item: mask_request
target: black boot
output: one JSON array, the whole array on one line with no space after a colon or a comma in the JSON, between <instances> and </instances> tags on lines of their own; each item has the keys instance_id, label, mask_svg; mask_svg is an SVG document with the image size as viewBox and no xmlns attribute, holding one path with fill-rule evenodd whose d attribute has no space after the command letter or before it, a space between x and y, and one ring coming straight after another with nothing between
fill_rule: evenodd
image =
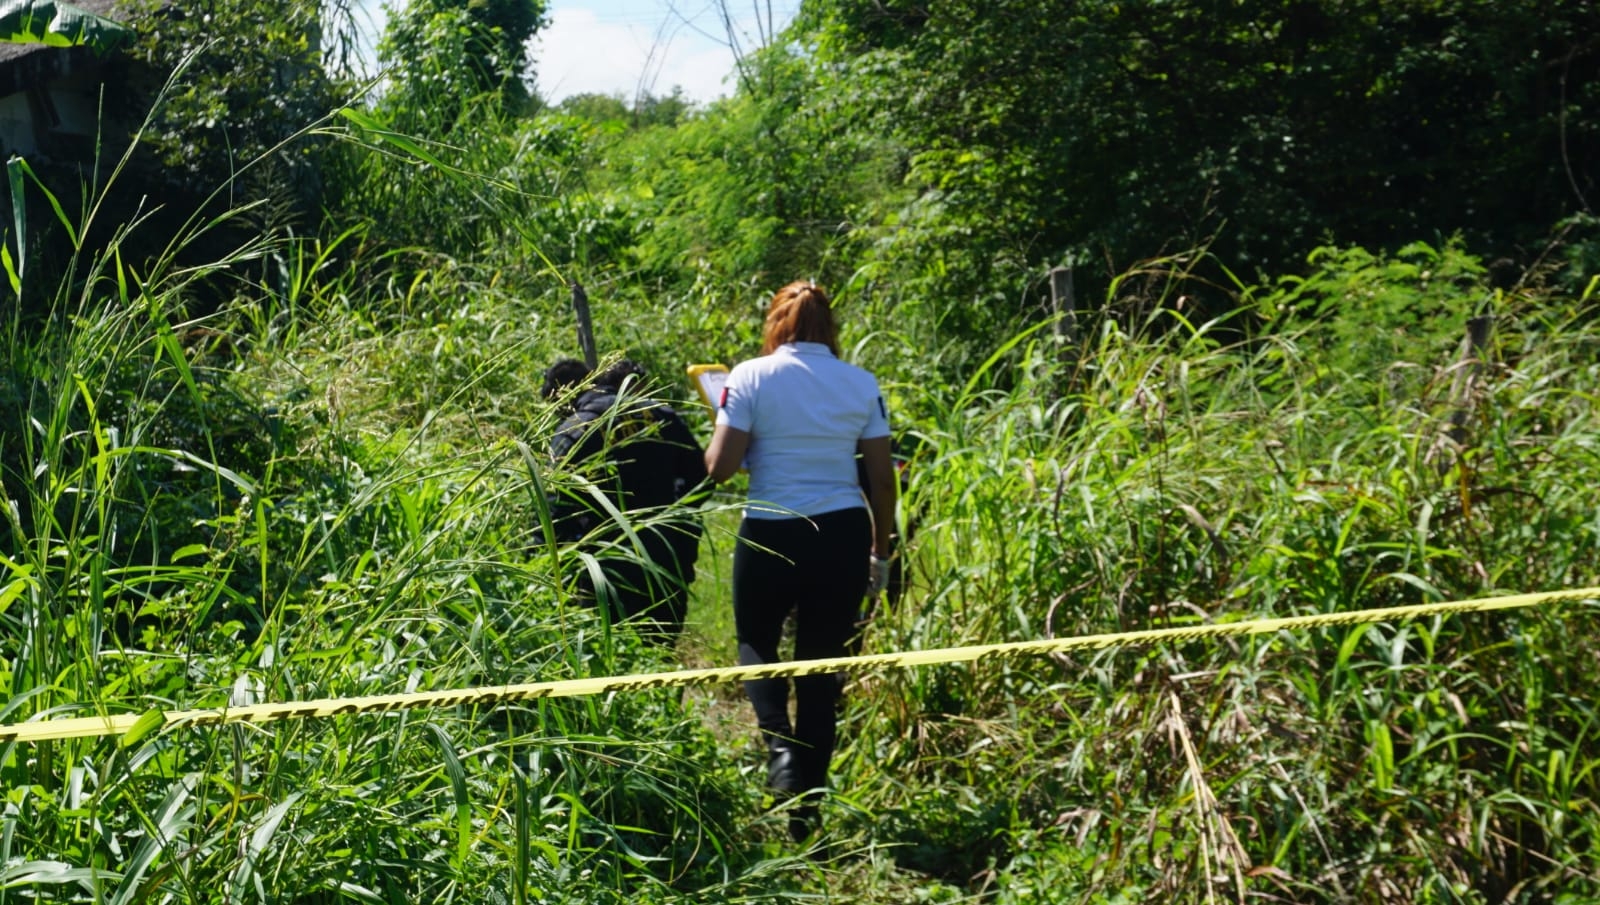
<instances>
[{"instance_id":1,"label":"black boot","mask_svg":"<svg viewBox=\"0 0 1600 905\"><path fill-rule=\"evenodd\" d=\"M769 756L767 772L767 785L779 799L786 799L806 789L805 772L802 754L791 742L785 739L774 739L769 742Z\"/></svg>"},{"instance_id":2,"label":"black boot","mask_svg":"<svg viewBox=\"0 0 1600 905\"><path fill-rule=\"evenodd\" d=\"M797 843L805 842L819 827L820 823L819 810L813 796L807 796L804 802L795 805L790 811L788 819L788 828L792 840Z\"/></svg>"}]
</instances>

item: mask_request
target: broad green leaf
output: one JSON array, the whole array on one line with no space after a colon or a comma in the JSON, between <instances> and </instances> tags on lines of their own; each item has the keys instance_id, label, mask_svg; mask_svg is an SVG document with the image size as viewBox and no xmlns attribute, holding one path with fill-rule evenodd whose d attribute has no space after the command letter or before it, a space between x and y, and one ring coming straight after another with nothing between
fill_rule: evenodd
<instances>
[{"instance_id":1,"label":"broad green leaf","mask_svg":"<svg viewBox=\"0 0 1600 905\"><path fill-rule=\"evenodd\" d=\"M339 109L339 114L367 133L376 142L386 143L413 157L436 167L447 168L446 164L428 151L421 143L408 136L386 128L379 119L368 113L349 107Z\"/></svg>"},{"instance_id":2,"label":"broad green leaf","mask_svg":"<svg viewBox=\"0 0 1600 905\"><path fill-rule=\"evenodd\" d=\"M35 43L55 47L85 46L102 55L133 42L135 35L133 30L117 22L72 5L51 0L0 0L0 43Z\"/></svg>"},{"instance_id":3,"label":"broad green leaf","mask_svg":"<svg viewBox=\"0 0 1600 905\"><path fill-rule=\"evenodd\" d=\"M114 872L75 867L63 862L48 860L32 860L8 866L0 870L0 889L11 889L43 884L75 884L90 880L113 878L117 876Z\"/></svg>"},{"instance_id":4,"label":"broad green leaf","mask_svg":"<svg viewBox=\"0 0 1600 905\"><path fill-rule=\"evenodd\" d=\"M465 863L471 846L471 808L466 779L466 772L450 738L438 725L429 724L444 760L445 771L451 783L457 820L457 843L456 857L459 863Z\"/></svg>"},{"instance_id":5,"label":"broad green leaf","mask_svg":"<svg viewBox=\"0 0 1600 905\"><path fill-rule=\"evenodd\" d=\"M8 246L0 243L0 266L3 266L8 282L14 293L21 295L21 277L15 266Z\"/></svg>"},{"instance_id":6,"label":"broad green leaf","mask_svg":"<svg viewBox=\"0 0 1600 905\"><path fill-rule=\"evenodd\" d=\"M25 212L21 204L24 176L32 180L35 186L42 194L51 207L57 219L66 231L70 240L75 248L79 246L79 236L71 218L67 214L59 199L36 174L24 158L14 156L7 162L9 180L11 185L14 212L19 237L25 236L26 221ZM19 238L19 255L24 246Z\"/></svg>"},{"instance_id":7,"label":"broad green leaf","mask_svg":"<svg viewBox=\"0 0 1600 905\"><path fill-rule=\"evenodd\" d=\"M147 828L124 871L123 881L118 887L109 905L122 905L150 897L151 891L143 886L142 882L146 871L164 855L173 856L173 850L181 846L184 832L192 822L196 807L192 800L198 777L194 774L185 774L169 790L165 799L155 813L146 817Z\"/></svg>"},{"instance_id":8,"label":"broad green leaf","mask_svg":"<svg viewBox=\"0 0 1600 905\"><path fill-rule=\"evenodd\" d=\"M197 556L204 556L208 554L211 548L207 545L198 543L186 545L173 552L171 556L171 562L176 563L186 558Z\"/></svg>"},{"instance_id":9,"label":"broad green leaf","mask_svg":"<svg viewBox=\"0 0 1600 905\"><path fill-rule=\"evenodd\" d=\"M7 162L7 173L17 246L18 250L14 270L8 247L5 262L5 269L14 289L20 296L22 281L26 268L26 208L23 177L26 165L21 158L13 156Z\"/></svg>"},{"instance_id":10,"label":"broad green leaf","mask_svg":"<svg viewBox=\"0 0 1600 905\"><path fill-rule=\"evenodd\" d=\"M130 747L138 743L151 733L158 730L165 725L166 721L165 713L158 709L148 711L141 715L137 722L119 739L119 745L124 748Z\"/></svg>"},{"instance_id":11,"label":"broad green leaf","mask_svg":"<svg viewBox=\"0 0 1600 905\"><path fill-rule=\"evenodd\" d=\"M13 580L0 589L0 614L4 614L11 604L35 584L34 580L24 575Z\"/></svg>"}]
</instances>

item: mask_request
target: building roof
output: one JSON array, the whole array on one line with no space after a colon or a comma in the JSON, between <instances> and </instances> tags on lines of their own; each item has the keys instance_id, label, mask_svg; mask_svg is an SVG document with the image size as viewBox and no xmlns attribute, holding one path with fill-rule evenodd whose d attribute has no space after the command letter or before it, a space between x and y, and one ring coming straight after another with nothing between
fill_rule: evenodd
<instances>
[{"instance_id":1,"label":"building roof","mask_svg":"<svg viewBox=\"0 0 1600 905\"><path fill-rule=\"evenodd\" d=\"M54 47L37 43L0 43L0 97L6 97L36 86L40 86L80 68L95 66L95 56L89 49L82 47ZM125 0L70 0L70 5L91 13L125 23L132 19L133 12Z\"/></svg>"}]
</instances>

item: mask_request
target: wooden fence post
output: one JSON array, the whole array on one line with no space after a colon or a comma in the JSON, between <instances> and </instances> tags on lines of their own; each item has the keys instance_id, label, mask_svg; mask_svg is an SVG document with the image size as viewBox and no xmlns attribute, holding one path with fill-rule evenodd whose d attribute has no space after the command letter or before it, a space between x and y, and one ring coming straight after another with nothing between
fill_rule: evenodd
<instances>
[{"instance_id":1,"label":"wooden fence post","mask_svg":"<svg viewBox=\"0 0 1600 905\"><path fill-rule=\"evenodd\" d=\"M1049 276L1052 310L1054 317L1054 333L1058 349L1059 360L1067 376L1059 384L1067 390L1076 381L1079 364L1079 329L1072 267L1058 267L1051 268Z\"/></svg>"},{"instance_id":2,"label":"wooden fence post","mask_svg":"<svg viewBox=\"0 0 1600 905\"><path fill-rule=\"evenodd\" d=\"M571 283L572 302L577 321L577 331L579 344L585 363L591 371L599 364L587 296L581 284L575 279Z\"/></svg>"},{"instance_id":3,"label":"wooden fence post","mask_svg":"<svg viewBox=\"0 0 1600 905\"><path fill-rule=\"evenodd\" d=\"M1075 346L1077 342L1077 330L1075 292L1072 268L1057 266L1049 272L1050 287L1052 300L1052 312L1056 316L1055 327L1055 334L1059 341L1068 346Z\"/></svg>"},{"instance_id":4,"label":"wooden fence post","mask_svg":"<svg viewBox=\"0 0 1600 905\"><path fill-rule=\"evenodd\" d=\"M1479 377L1483 367L1482 353L1490 338L1494 321L1493 315L1481 315L1469 318L1467 333L1462 342L1457 362L1453 369L1449 401L1448 427L1445 434L1458 454L1468 443L1467 422L1475 407L1475 396ZM1441 462L1441 468L1449 466Z\"/></svg>"}]
</instances>

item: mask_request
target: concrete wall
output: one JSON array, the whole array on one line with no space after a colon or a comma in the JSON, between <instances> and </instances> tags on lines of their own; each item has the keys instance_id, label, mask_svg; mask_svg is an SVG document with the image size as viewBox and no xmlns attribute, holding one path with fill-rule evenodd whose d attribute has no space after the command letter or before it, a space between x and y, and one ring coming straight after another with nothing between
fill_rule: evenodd
<instances>
[{"instance_id":1,"label":"concrete wall","mask_svg":"<svg viewBox=\"0 0 1600 905\"><path fill-rule=\"evenodd\" d=\"M0 153L7 157L14 155L28 156L38 151L30 106L25 92L0 98Z\"/></svg>"}]
</instances>

